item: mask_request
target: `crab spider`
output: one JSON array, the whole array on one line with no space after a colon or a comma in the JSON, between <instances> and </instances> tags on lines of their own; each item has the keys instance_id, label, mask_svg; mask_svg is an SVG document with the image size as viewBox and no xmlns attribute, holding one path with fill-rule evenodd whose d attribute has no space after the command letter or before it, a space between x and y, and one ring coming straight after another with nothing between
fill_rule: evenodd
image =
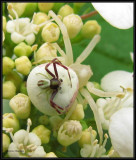
<instances>
[{"instance_id":1,"label":"crab spider","mask_svg":"<svg viewBox=\"0 0 136 160\"><path fill-rule=\"evenodd\" d=\"M63 91L63 94L62 101L67 101L66 97L68 97L72 95L73 96L69 98L69 104L68 101L69 107L72 100L72 104L76 99L76 95L77 96L77 100L82 101L83 97L84 97L94 114L94 118L95 118L98 131L100 139L100 144L102 143L103 139L103 132L100 119L99 117L97 105L91 96L90 93L92 93L101 97L107 97L116 96L119 94L124 94L121 92L105 92L97 89L89 82L88 81L92 75L93 73L89 65L85 65L81 64L89 55L100 39L100 35L95 35L94 37L85 49L81 54L76 60L77 61L73 62L73 53L71 44L69 36L67 30L65 26L59 17L51 10L50 10L48 15L57 23L60 28L63 37L65 48L66 53L61 49L57 43L53 43L52 45L56 48L64 59L63 66L68 67L70 75L72 75L71 77L74 77L74 80L71 78L72 88L76 86L76 88L74 88L72 92L71 92L68 92L71 88L67 88L67 94L65 95ZM68 119L74 110L75 105L73 105L66 116L64 120L68 120ZM61 92L61 88L56 94L55 90L50 98L53 99L54 93L56 98L60 99L58 96L58 92ZM41 111L46 114L47 112L43 112L43 108L40 107L43 105L35 103L35 107L37 105L40 111ZM59 69L63 67L62 66L57 66L58 73L62 76L61 70L62 72L66 69L63 70ZM38 69L38 73L42 66L44 67L49 65L47 64L42 64ZM47 110L49 114L50 112L50 114L55 112L51 108ZM63 106L64 109L64 107L61 101L57 102L61 104L58 106ZM52 66L52 69L50 64L50 70L53 70L50 72L54 72ZM40 71L45 75L45 71L44 70L44 74L42 70ZM69 76L67 75L68 80L70 80ZM66 85L70 85L67 81ZM28 85L28 86L31 85L31 81ZM63 84L64 82L60 83ZM31 75L34 76L34 74ZM33 101L35 101L34 98ZM78 92L78 97L77 95ZM30 98L31 100L31 95Z\"/></svg>"}]
</instances>

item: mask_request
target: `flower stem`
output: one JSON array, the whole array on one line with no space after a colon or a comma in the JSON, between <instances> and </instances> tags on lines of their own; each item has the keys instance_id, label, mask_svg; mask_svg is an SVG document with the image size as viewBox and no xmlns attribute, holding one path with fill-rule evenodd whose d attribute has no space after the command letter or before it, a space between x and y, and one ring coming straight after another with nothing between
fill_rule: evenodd
<instances>
[{"instance_id":1,"label":"flower stem","mask_svg":"<svg viewBox=\"0 0 136 160\"><path fill-rule=\"evenodd\" d=\"M89 13L81 16L81 17L83 20L93 16L99 13L97 11L93 11Z\"/></svg>"}]
</instances>

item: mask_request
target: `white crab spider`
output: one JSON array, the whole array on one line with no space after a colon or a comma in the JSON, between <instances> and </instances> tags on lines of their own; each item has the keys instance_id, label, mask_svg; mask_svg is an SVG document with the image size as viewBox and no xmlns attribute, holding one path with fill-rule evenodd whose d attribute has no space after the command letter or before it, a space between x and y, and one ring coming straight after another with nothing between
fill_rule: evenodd
<instances>
[{"instance_id":1,"label":"white crab spider","mask_svg":"<svg viewBox=\"0 0 136 160\"><path fill-rule=\"evenodd\" d=\"M96 35L88 45L86 48L76 60L74 64L73 59L73 53L71 44L66 27L65 26L62 22L60 18L51 10L49 12L49 16L51 16L59 26L62 33L65 46L66 53L61 49L57 43L55 43L53 44L59 52L64 59L65 60L63 64L64 65L68 66L71 75L72 75L72 71L75 76L75 81L74 81L71 83L75 85L73 86L77 86L79 80L79 87L80 89L78 93L80 98L78 99L82 99L82 96L86 99L92 110L93 111L96 122L97 127L100 138L100 144L102 143L103 137L103 132L99 116L97 106L94 101L90 94L90 92L99 96L104 97L108 97L115 96L119 94L122 94L122 92L106 92L95 89L93 85L89 85L92 83L88 82L88 81L92 75L93 74L89 65L88 66L80 64L89 56L90 53L99 41L100 39L100 35ZM31 99L31 96L33 96L33 99L37 99L37 103L39 103L39 106L43 107L47 107L45 105L45 100L44 98L44 102L38 101L38 97L32 95L36 92L37 88L39 89L36 85L36 89L32 89L32 84L30 88L30 85L31 83L35 81L36 80L32 77L34 76L30 77L31 73L30 74L27 81L27 88L30 99ZM78 87L71 92L70 92L64 96L63 97L62 101L64 101L64 103L68 96L74 95L78 90ZM39 73L41 71L44 75L45 73L45 66L48 64L43 64L44 67L41 70L42 67L37 68L38 66L34 68L38 71L34 72L35 73ZM71 108L69 112L65 118L66 121L70 116L72 114L73 108ZM59 72L62 67L58 67L57 65L58 72L59 74L63 74ZM66 85L69 85L69 80L68 80ZM30 78L32 80L30 84L29 82ZM52 69L50 64L50 70L54 69L53 68ZM85 85L87 88L86 90L84 87ZM52 108L51 106L49 110L53 109ZM30 90L34 90L31 92L30 94ZM41 104L44 103L44 106ZM64 77L63 81L65 79ZM68 99L71 100L71 98ZM66 87L65 85L64 88ZM44 69L44 73L43 72Z\"/></svg>"}]
</instances>

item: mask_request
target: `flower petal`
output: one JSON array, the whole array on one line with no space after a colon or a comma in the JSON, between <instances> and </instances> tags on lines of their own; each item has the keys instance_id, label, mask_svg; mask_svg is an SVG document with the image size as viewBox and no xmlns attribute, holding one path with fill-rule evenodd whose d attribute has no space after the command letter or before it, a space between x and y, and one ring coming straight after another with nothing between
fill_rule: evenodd
<instances>
[{"instance_id":1,"label":"flower petal","mask_svg":"<svg viewBox=\"0 0 136 160\"><path fill-rule=\"evenodd\" d=\"M33 44L35 40L35 36L34 33L30 33L32 34L27 35L25 39L26 42L30 45L32 45Z\"/></svg>"},{"instance_id":2,"label":"flower petal","mask_svg":"<svg viewBox=\"0 0 136 160\"><path fill-rule=\"evenodd\" d=\"M19 151L17 147L14 143L12 143L9 145L8 152L8 156L11 157L20 157Z\"/></svg>"},{"instance_id":3,"label":"flower petal","mask_svg":"<svg viewBox=\"0 0 136 160\"><path fill-rule=\"evenodd\" d=\"M94 7L100 14L105 20L115 27L119 28L120 29L127 29L133 26L133 3L92 3L92 4Z\"/></svg>"},{"instance_id":4,"label":"flower petal","mask_svg":"<svg viewBox=\"0 0 136 160\"><path fill-rule=\"evenodd\" d=\"M101 88L105 91L122 91L122 88L119 86L123 86L125 88L133 88L133 78L132 73L126 71L118 70L117 71L113 71L105 75L101 80Z\"/></svg>"},{"instance_id":5,"label":"flower petal","mask_svg":"<svg viewBox=\"0 0 136 160\"><path fill-rule=\"evenodd\" d=\"M25 37L20 34L16 32L13 32L11 35L11 40L15 43L17 44L25 40Z\"/></svg>"},{"instance_id":6,"label":"flower petal","mask_svg":"<svg viewBox=\"0 0 136 160\"><path fill-rule=\"evenodd\" d=\"M15 32L15 25L14 21L11 20L7 22L6 29L7 32L11 33Z\"/></svg>"},{"instance_id":7,"label":"flower petal","mask_svg":"<svg viewBox=\"0 0 136 160\"><path fill-rule=\"evenodd\" d=\"M24 140L27 135L27 132L24 130L22 129L18 131L14 134L14 139L17 143L21 144L19 143L24 143Z\"/></svg>"},{"instance_id":8,"label":"flower petal","mask_svg":"<svg viewBox=\"0 0 136 160\"><path fill-rule=\"evenodd\" d=\"M45 152L43 147L42 146L38 146L34 152L33 153L31 157L44 157L46 154L46 152Z\"/></svg>"},{"instance_id":9,"label":"flower petal","mask_svg":"<svg viewBox=\"0 0 136 160\"><path fill-rule=\"evenodd\" d=\"M133 108L124 108L114 113L110 120L109 129L109 133L113 147L119 154L122 157L133 157Z\"/></svg>"},{"instance_id":10,"label":"flower petal","mask_svg":"<svg viewBox=\"0 0 136 160\"><path fill-rule=\"evenodd\" d=\"M29 141L28 139L29 143L30 144L34 144L38 146L42 145L41 144L41 141L39 137L34 133L30 132L32 133L29 133Z\"/></svg>"}]
</instances>

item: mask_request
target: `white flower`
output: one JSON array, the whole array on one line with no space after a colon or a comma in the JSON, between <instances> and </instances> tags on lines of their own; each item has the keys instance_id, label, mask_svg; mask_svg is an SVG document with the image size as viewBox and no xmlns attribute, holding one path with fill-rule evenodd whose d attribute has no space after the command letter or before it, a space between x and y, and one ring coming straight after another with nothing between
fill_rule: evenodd
<instances>
[{"instance_id":1,"label":"white flower","mask_svg":"<svg viewBox=\"0 0 136 160\"><path fill-rule=\"evenodd\" d=\"M132 107L133 105L133 93L132 95L133 91L133 73L127 72L128 71L116 70L118 71L113 71L107 74L102 78L101 83L101 88L105 91L122 91L122 87L126 89L127 92L125 96L122 100L123 102L124 100L124 102L123 106L126 107Z\"/></svg>"},{"instance_id":2,"label":"white flower","mask_svg":"<svg viewBox=\"0 0 136 160\"><path fill-rule=\"evenodd\" d=\"M93 132L91 131L92 129L90 126L89 128L91 132L90 131L91 140L91 144L84 144L80 151L81 157L102 157L106 156L104 157L108 156L106 155L106 151L105 146L107 142L108 136L107 134L104 135L105 139L103 142L104 143L100 145L99 143L98 145L98 140L93 138Z\"/></svg>"},{"instance_id":3,"label":"white flower","mask_svg":"<svg viewBox=\"0 0 136 160\"><path fill-rule=\"evenodd\" d=\"M134 19L133 13L134 15L133 10L133 3L92 3L92 4L94 7L100 14L105 20L115 27L119 28L120 29L127 29L133 26L133 17Z\"/></svg>"},{"instance_id":4,"label":"white flower","mask_svg":"<svg viewBox=\"0 0 136 160\"><path fill-rule=\"evenodd\" d=\"M10 157L44 157L46 154L46 152L45 152L43 147L41 145L41 141L39 137L35 134L31 132L29 132L31 123L31 121L32 120L28 119L27 129L26 131L22 129L18 131L14 134L14 137L12 133L12 128L5 129L7 133L8 132L9 132L11 137L13 141L9 146L8 151L9 158Z\"/></svg>"},{"instance_id":5,"label":"white flower","mask_svg":"<svg viewBox=\"0 0 136 160\"><path fill-rule=\"evenodd\" d=\"M122 92L122 94L119 94L110 98L105 98L107 99L101 98L99 98L96 103L98 107L98 111L99 115L102 125L103 129L108 129L109 127L109 122L112 115L117 111L122 108L129 107L133 107L133 80L132 73L124 71L112 71L104 76L101 81L101 86L104 91L110 92L114 92L119 91L117 92Z\"/></svg>"},{"instance_id":6,"label":"white flower","mask_svg":"<svg viewBox=\"0 0 136 160\"><path fill-rule=\"evenodd\" d=\"M113 115L110 120L109 131L109 133L113 147L115 150L120 156L121 157L133 157L133 108L122 108L114 114Z\"/></svg>"},{"instance_id":7,"label":"white flower","mask_svg":"<svg viewBox=\"0 0 136 160\"><path fill-rule=\"evenodd\" d=\"M28 18L18 18L17 12L14 10L11 4L9 4L8 7L9 10L12 10L16 17L16 18L14 21L13 18L14 17L8 16L12 19L8 21L7 24L6 28L7 32L11 33L11 40L15 43L17 44L25 40L29 45L32 45L34 43L35 39L35 34L37 34L39 30L39 29L38 25L32 23L33 19L30 23L30 19Z\"/></svg>"}]
</instances>

